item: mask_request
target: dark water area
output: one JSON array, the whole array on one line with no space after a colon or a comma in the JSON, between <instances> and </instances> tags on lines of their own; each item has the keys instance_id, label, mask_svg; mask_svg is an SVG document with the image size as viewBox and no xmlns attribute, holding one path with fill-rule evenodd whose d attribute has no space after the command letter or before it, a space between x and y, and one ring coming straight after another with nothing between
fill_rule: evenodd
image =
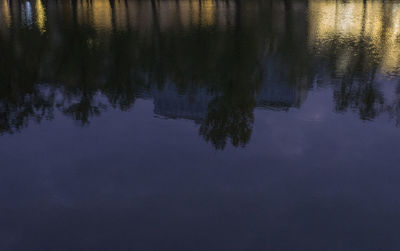
<instances>
[{"instance_id":1,"label":"dark water area","mask_svg":"<svg viewBox=\"0 0 400 251\"><path fill-rule=\"evenodd\" d=\"M400 244L400 151L400 1L259 0L213 1L169 0L0 0L0 250L400 250Z\"/></svg>"}]
</instances>

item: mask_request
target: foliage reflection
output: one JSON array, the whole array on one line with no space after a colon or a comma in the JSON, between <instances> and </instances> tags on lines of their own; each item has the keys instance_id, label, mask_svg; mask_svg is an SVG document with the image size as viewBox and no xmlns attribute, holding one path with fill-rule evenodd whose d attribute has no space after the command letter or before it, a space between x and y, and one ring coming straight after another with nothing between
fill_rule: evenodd
<instances>
[{"instance_id":1,"label":"foliage reflection","mask_svg":"<svg viewBox=\"0 0 400 251\"><path fill-rule=\"evenodd\" d=\"M59 1L5 1L0 2L0 48L2 55L0 62L0 133L11 133L22 129L31 120L53 119L55 111L59 111L84 125L89 123L92 116L97 116L109 106L123 110L129 110L138 98L153 99L156 114L164 117L190 119L200 124L199 133L218 149L223 149L229 141L235 146L245 146L250 139L254 120L253 112L256 107L285 111L303 104L311 87L332 87L336 111L343 112L349 110L356 112L362 120L371 120L385 112L400 122L400 86L393 88L391 98L386 97L378 79L390 77L396 80L399 72L400 43L397 38L400 31L400 2L292 0L279 1L259 0L246 1L190 0L175 1L81 0Z\"/></svg>"}]
</instances>

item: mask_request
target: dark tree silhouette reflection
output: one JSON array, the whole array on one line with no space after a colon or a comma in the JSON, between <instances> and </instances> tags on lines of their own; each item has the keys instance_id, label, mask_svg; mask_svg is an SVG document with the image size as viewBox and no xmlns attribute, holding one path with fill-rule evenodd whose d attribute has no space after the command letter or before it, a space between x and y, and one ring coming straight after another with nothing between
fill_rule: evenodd
<instances>
[{"instance_id":1,"label":"dark tree silhouette reflection","mask_svg":"<svg viewBox=\"0 0 400 251\"><path fill-rule=\"evenodd\" d=\"M206 141L210 142L218 149L223 149L229 138L231 141L232 145L244 147L250 139L252 131L253 121L254 123L253 111L255 104L254 99L250 104L237 100L235 100L231 97L218 97L211 102L209 106L209 110L206 118L200 127L200 134L204 137Z\"/></svg>"},{"instance_id":2,"label":"dark tree silhouette reflection","mask_svg":"<svg viewBox=\"0 0 400 251\"><path fill-rule=\"evenodd\" d=\"M51 119L57 111L84 125L88 124L93 116L98 116L109 106L122 110L129 110L138 98L153 98L158 115L174 118L185 118L194 120L200 124L199 134L218 149L223 149L229 141L233 146L244 146L250 141L254 120L254 108L259 107L277 110L287 110L292 107L301 107L308 91L316 82L318 86L331 85L336 112L355 111L362 120L372 120L380 114L387 113L396 120L400 122L400 94L396 94L397 99L390 102L386 100L380 85L376 80L383 68L388 68L388 50L399 43L392 42L391 25L394 13L379 12L383 21L377 35L369 30L368 7L371 1L353 1L361 11L360 28L358 33L340 30L340 23L336 24L334 29L319 20L318 13L328 12L337 7L346 8L348 2L286 0L281 2L272 0L234 1L185 0L179 1L114 1L100 0L63 2L38 0L34 2L6 1L1 5L1 13L10 13L0 17L0 49L2 53L0 60L0 133L9 133L20 130L33 120ZM342 17L336 16L333 22L340 22ZM395 4L391 2L381 6ZM339 11L331 15L340 15Z\"/></svg>"}]
</instances>

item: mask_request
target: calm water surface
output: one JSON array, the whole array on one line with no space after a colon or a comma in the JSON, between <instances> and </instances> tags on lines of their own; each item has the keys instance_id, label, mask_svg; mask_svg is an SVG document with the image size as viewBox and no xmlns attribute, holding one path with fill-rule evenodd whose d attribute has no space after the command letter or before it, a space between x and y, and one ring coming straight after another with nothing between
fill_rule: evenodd
<instances>
[{"instance_id":1,"label":"calm water surface","mask_svg":"<svg viewBox=\"0 0 400 251\"><path fill-rule=\"evenodd\" d=\"M259 0L237 1L145 0L0 0L0 250L7 250L264 250L400 250L400 1Z\"/></svg>"}]
</instances>

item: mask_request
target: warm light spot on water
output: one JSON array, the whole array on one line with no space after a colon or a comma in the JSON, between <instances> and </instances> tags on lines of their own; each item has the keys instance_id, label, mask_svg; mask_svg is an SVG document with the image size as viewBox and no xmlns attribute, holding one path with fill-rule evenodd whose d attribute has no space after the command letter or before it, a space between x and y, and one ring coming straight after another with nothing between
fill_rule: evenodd
<instances>
[{"instance_id":1,"label":"warm light spot on water","mask_svg":"<svg viewBox=\"0 0 400 251\"><path fill-rule=\"evenodd\" d=\"M199 16L200 14L200 20L201 24L206 25L213 25L215 21L215 2L210 0L209 0L202 2L202 4L200 7L200 11Z\"/></svg>"},{"instance_id":2,"label":"warm light spot on water","mask_svg":"<svg viewBox=\"0 0 400 251\"><path fill-rule=\"evenodd\" d=\"M374 1L372 2L368 2L365 7L366 11L366 15L363 26L364 25L365 26L364 31L364 35L368 37L373 38L375 44L380 44L381 40L379 37L382 32L383 20L383 16L381 12L383 6L382 2L378 1Z\"/></svg>"},{"instance_id":3,"label":"warm light spot on water","mask_svg":"<svg viewBox=\"0 0 400 251\"><path fill-rule=\"evenodd\" d=\"M93 0L92 6L93 14L93 26L100 30L108 31L112 30L112 12L111 8L110 3L109 1L99 0Z\"/></svg>"},{"instance_id":4,"label":"warm light spot on water","mask_svg":"<svg viewBox=\"0 0 400 251\"><path fill-rule=\"evenodd\" d=\"M310 46L315 48L319 51L324 51L335 42L338 46L336 66L339 72L345 72L347 67L351 65L348 58L352 58L351 53L355 55L363 53L369 58L367 63L380 62L380 71L386 74L390 74L398 71L399 67L400 47L399 39L400 33L400 3L385 3L374 1L356 1L344 2L330 1L310 0L309 9L309 42ZM348 50L353 47L353 52Z\"/></svg>"},{"instance_id":5,"label":"warm light spot on water","mask_svg":"<svg viewBox=\"0 0 400 251\"><path fill-rule=\"evenodd\" d=\"M191 19L193 23L194 24L206 26L211 25L213 25L215 21L215 2L211 0L206 0L204 1L197 1L193 2L192 6Z\"/></svg>"},{"instance_id":6,"label":"warm light spot on water","mask_svg":"<svg viewBox=\"0 0 400 251\"><path fill-rule=\"evenodd\" d=\"M8 0L3 0L2 13L3 18L2 18L7 26L10 27L11 23L11 17L9 5Z\"/></svg>"},{"instance_id":7,"label":"warm light spot on water","mask_svg":"<svg viewBox=\"0 0 400 251\"><path fill-rule=\"evenodd\" d=\"M42 0L36 0L36 4L35 9L36 7L36 23L41 33L42 33L46 32L46 28L45 25L46 21L46 17L45 10L41 1Z\"/></svg>"},{"instance_id":8,"label":"warm light spot on water","mask_svg":"<svg viewBox=\"0 0 400 251\"><path fill-rule=\"evenodd\" d=\"M339 3L331 1L327 1L311 0L309 5L310 21L310 30L316 37L316 39L326 38L335 34L339 34L343 36L359 36L362 28L362 16L363 12L362 3Z\"/></svg>"},{"instance_id":9,"label":"warm light spot on water","mask_svg":"<svg viewBox=\"0 0 400 251\"><path fill-rule=\"evenodd\" d=\"M113 30L123 31L130 27L142 31L157 27L162 31L175 27L180 27L187 28L193 25L198 26L211 26L215 25L224 26L233 21L235 4L228 5L226 2L217 2L213 0L191 1L186 0L174 1L157 1L153 6L150 1L146 2L134 1L115 1L112 8L109 0L94 0L92 1L77 1L76 14L78 23L90 25L97 30L109 32Z\"/></svg>"},{"instance_id":10,"label":"warm light spot on water","mask_svg":"<svg viewBox=\"0 0 400 251\"><path fill-rule=\"evenodd\" d=\"M382 71L388 74L392 74L398 72L399 68L400 60L399 61L400 55L400 43L399 39L400 35L400 5L396 4L398 5L393 6L391 11L387 18L389 19L387 27L385 27L384 38L384 43L382 51L383 51L382 66Z\"/></svg>"}]
</instances>

